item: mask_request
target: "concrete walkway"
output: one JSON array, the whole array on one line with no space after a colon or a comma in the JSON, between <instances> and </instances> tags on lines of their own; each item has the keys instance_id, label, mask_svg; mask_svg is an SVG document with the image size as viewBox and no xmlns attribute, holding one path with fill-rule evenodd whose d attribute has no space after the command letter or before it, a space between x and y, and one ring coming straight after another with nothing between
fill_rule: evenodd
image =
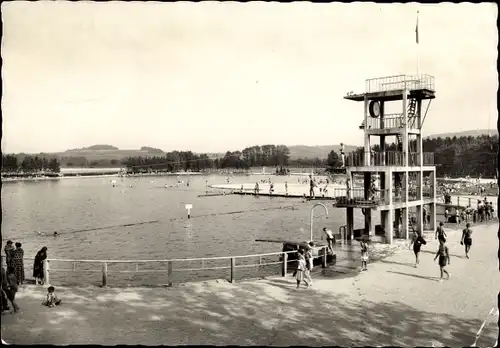
<instances>
[{"instance_id":1,"label":"concrete walkway","mask_svg":"<svg viewBox=\"0 0 500 348\"><path fill-rule=\"evenodd\" d=\"M433 239L424 247L419 268L414 267L413 253L405 249L379 262L371 263L367 272L337 273L334 268L323 270L318 268L312 288L296 290L293 277L276 277L230 284L225 281L216 281L186 284L169 288L78 288L57 287L57 293L64 303L58 308L45 308L41 304L46 292L44 287L31 285L23 286L17 297L22 312L15 314L2 314L2 339L13 344L93 344L194 345L198 344L219 345L268 345L287 346L292 345L319 346L326 345L355 346L369 345L424 346L471 346L484 319L489 318L477 342L477 346L491 346L498 337L495 313L487 315L496 304L499 289L497 255L497 225L474 227L474 243L470 260L464 259L459 232L448 230L452 278L442 283L438 283L439 269L433 258L437 245Z\"/></svg>"}]
</instances>

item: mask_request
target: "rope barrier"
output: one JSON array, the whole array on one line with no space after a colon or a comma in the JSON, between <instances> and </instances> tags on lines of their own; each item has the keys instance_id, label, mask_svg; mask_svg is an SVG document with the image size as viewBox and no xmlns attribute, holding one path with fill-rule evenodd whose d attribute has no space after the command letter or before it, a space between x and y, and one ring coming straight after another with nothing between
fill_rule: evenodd
<instances>
[{"instance_id":1,"label":"rope barrier","mask_svg":"<svg viewBox=\"0 0 500 348\"><path fill-rule=\"evenodd\" d=\"M143 221L134 223L111 225L99 227L82 229L66 231L53 231L48 234L42 234L45 236L53 236L56 232L57 235L78 233L96 231L116 228L121 227L129 227L141 225L161 223L164 222L170 222L174 221L187 220L186 218L177 217L162 221L160 220ZM295 210L295 205L288 205L290 206L285 206L265 208L258 209L244 210L232 211L228 212L203 214L199 215L191 216L190 220L194 219L206 217L210 217L226 215L242 214L247 213L263 211L280 210ZM21 237L9 237L15 239Z\"/></svg>"}]
</instances>

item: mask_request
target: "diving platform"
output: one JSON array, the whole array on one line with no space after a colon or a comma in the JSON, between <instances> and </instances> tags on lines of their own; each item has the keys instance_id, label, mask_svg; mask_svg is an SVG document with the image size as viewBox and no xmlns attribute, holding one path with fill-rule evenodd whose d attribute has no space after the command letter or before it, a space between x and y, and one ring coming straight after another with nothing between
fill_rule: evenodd
<instances>
[{"instance_id":1,"label":"diving platform","mask_svg":"<svg viewBox=\"0 0 500 348\"><path fill-rule=\"evenodd\" d=\"M365 93L351 93L345 96L344 99L360 102L366 99L381 101L394 101L403 100L405 92L407 93L406 97L410 99L418 99L422 100L435 98L435 89L434 77L426 74L420 75L398 75L369 79L365 81Z\"/></svg>"}]
</instances>

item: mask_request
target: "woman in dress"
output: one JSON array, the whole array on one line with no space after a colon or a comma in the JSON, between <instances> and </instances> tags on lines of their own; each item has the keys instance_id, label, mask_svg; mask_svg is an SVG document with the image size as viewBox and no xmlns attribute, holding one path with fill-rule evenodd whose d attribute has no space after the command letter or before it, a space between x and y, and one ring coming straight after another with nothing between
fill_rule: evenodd
<instances>
[{"instance_id":1,"label":"woman in dress","mask_svg":"<svg viewBox=\"0 0 500 348\"><path fill-rule=\"evenodd\" d=\"M304 255L304 251L305 250L301 249L298 252L298 261L297 268L295 276L297 283L297 288L298 290L302 281L306 284L307 288L308 287L310 286L304 278L306 267L306 263Z\"/></svg>"},{"instance_id":2,"label":"woman in dress","mask_svg":"<svg viewBox=\"0 0 500 348\"><path fill-rule=\"evenodd\" d=\"M313 267L313 258L312 249L314 246L314 242L310 241L305 252L305 254L306 268L304 273L306 282L308 283L308 286L312 286L312 281L311 274Z\"/></svg>"},{"instance_id":3,"label":"woman in dress","mask_svg":"<svg viewBox=\"0 0 500 348\"><path fill-rule=\"evenodd\" d=\"M18 284L19 285L23 283L25 279L24 268L24 264L23 260L24 256L24 251L22 248L22 244L18 242L15 243L16 249L13 251L12 256L12 267L14 268Z\"/></svg>"},{"instance_id":4,"label":"woman in dress","mask_svg":"<svg viewBox=\"0 0 500 348\"><path fill-rule=\"evenodd\" d=\"M40 280L40 284L43 285L44 276L43 265L43 261L48 258L47 257L47 247L44 247L36 254L33 267L33 276L35 279L37 285Z\"/></svg>"}]
</instances>

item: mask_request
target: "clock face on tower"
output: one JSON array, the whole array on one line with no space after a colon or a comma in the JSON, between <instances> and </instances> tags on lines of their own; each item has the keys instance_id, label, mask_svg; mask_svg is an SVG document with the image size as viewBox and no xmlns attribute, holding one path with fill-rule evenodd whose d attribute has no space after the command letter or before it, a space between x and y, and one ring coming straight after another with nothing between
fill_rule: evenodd
<instances>
[{"instance_id":1,"label":"clock face on tower","mask_svg":"<svg viewBox=\"0 0 500 348\"><path fill-rule=\"evenodd\" d=\"M376 118L380 116L380 102L372 100L369 105L369 112L370 116Z\"/></svg>"}]
</instances>

